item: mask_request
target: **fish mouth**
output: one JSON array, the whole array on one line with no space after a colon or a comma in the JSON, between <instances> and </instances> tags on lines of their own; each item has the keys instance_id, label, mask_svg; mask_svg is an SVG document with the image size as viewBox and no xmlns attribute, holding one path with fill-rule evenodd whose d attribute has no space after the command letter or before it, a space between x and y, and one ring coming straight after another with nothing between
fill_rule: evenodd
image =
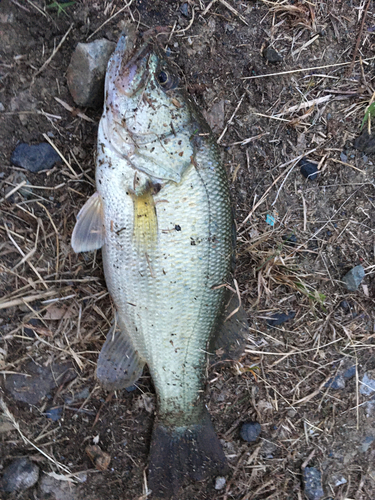
<instances>
[{"instance_id":1,"label":"fish mouth","mask_svg":"<svg viewBox=\"0 0 375 500\"><path fill-rule=\"evenodd\" d=\"M149 76L148 61L152 48L149 40L141 40L133 29L128 32L121 35L116 47L113 57L114 65L113 63L111 78L117 91L127 97L130 97L137 93L145 84Z\"/></svg>"}]
</instances>

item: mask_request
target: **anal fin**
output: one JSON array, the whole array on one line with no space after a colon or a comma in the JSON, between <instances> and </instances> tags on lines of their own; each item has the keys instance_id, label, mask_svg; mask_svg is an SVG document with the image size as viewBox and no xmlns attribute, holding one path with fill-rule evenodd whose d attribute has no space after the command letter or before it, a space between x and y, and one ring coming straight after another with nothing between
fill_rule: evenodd
<instances>
[{"instance_id":1,"label":"anal fin","mask_svg":"<svg viewBox=\"0 0 375 500\"><path fill-rule=\"evenodd\" d=\"M117 328L115 323L109 331L105 342L99 355L97 364L96 377L103 388L109 391L118 390L129 387L135 383L141 375L145 364L141 359L137 352L134 348L126 332Z\"/></svg>"}]
</instances>

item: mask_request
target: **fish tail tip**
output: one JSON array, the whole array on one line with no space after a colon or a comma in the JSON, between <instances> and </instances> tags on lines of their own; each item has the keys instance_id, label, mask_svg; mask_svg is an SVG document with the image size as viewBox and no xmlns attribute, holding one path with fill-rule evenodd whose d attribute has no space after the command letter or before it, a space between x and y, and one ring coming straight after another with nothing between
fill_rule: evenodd
<instances>
[{"instance_id":1,"label":"fish tail tip","mask_svg":"<svg viewBox=\"0 0 375 500\"><path fill-rule=\"evenodd\" d=\"M220 443L207 412L200 422L191 426L177 427L171 427L159 422L154 425L150 451L148 482L149 489L153 492L151 498L157 500L176 498L182 486L188 482L195 481L200 481L216 475L226 475L229 471L227 461Z\"/></svg>"}]
</instances>

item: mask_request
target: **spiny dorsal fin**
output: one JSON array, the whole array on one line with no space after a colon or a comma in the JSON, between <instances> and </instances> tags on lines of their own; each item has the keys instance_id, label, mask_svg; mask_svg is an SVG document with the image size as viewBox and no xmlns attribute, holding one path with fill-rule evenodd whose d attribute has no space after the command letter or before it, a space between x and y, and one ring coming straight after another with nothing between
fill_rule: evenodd
<instances>
[{"instance_id":1,"label":"spiny dorsal fin","mask_svg":"<svg viewBox=\"0 0 375 500\"><path fill-rule=\"evenodd\" d=\"M104 222L103 205L102 200L98 192L95 192L87 201L78 214L77 221L72 234L71 245L75 253L90 251L99 249L103 246L105 237Z\"/></svg>"}]
</instances>

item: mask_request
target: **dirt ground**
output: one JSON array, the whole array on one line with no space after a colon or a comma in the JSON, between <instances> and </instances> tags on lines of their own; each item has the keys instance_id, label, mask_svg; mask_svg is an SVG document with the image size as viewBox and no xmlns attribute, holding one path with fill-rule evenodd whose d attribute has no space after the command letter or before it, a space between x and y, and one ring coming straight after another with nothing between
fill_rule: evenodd
<instances>
[{"instance_id":1,"label":"dirt ground","mask_svg":"<svg viewBox=\"0 0 375 500\"><path fill-rule=\"evenodd\" d=\"M188 486L179 499L255 500L278 499L299 500L306 498L302 478L304 467L315 467L322 473L325 498L354 500L375 499L375 403L361 391L363 377L374 369L374 239L375 175L374 156L355 149L353 145L374 92L374 50L375 12L371 0L254 1L250 0L128 1L79 0L66 4L39 0L0 0L0 280L0 373L4 378L0 394L18 428L0 432L0 471L20 455L30 457L45 473L52 472L73 479L74 499L139 499L147 497L147 460L154 410L154 394L149 375L145 372L134 392L120 391L110 401L94 379L95 363L114 313L103 279L100 252L75 255L69 244L78 210L94 191L95 143L101 109L82 109L92 122L79 117L66 83L66 71L77 43L103 38L117 41L120 21L128 18L142 29L166 25L171 33L166 47L169 58L181 68L188 91L213 121L229 177L237 227L237 266L235 275L251 327L244 355L237 361L212 364L207 370L207 405L231 467L224 489L214 490L214 480ZM76 377L60 381L50 395L34 405L16 401L5 387L5 379L15 373L27 373L30 360L42 367L71 362ZM46 142L44 133L65 159L51 170L35 174L11 165L10 157L17 144ZM84 450L95 438L112 459L107 471L96 470ZM367 274L356 292L348 292L341 278L360 263ZM240 439L241 424L255 419L263 427L259 440L251 444ZM303 156L319 165L317 180L304 179L297 164ZM266 321L273 313L296 313L288 322L272 327ZM35 486L13 498L48 498ZM352 369L340 390L330 385L333 377ZM51 404L61 409L61 417L54 421L45 414ZM6 195L26 178L32 193L18 188L11 196ZM67 111L54 97L73 107ZM82 483L74 480L81 471Z\"/></svg>"}]
</instances>

